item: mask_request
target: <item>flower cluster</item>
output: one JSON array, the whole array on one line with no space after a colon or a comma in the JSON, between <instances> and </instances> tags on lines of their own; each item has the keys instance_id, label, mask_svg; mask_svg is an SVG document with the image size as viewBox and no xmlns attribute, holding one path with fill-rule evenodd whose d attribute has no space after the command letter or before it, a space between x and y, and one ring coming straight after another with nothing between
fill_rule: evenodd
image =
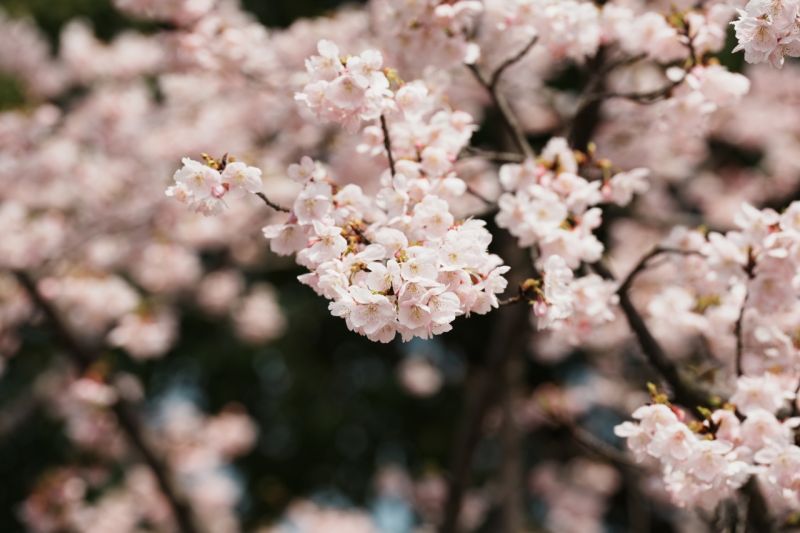
<instances>
[{"instance_id":1,"label":"flower cluster","mask_svg":"<svg viewBox=\"0 0 800 533\"><path fill-rule=\"evenodd\" d=\"M589 274L576 278L573 271L561 256L552 255L545 262L543 270L543 290L534 303L533 309L538 328L556 331L572 345L578 345L592 335L598 326L609 322L615 318L614 307L618 302L615 283L609 281L596 274Z\"/></svg>"},{"instance_id":2,"label":"flower cluster","mask_svg":"<svg viewBox=\"0 0 800 533\"><path fill-rule=\"evenodd\" d=\"M366 50L357 56L341 57L338 47L330 41L323 40L318 43L318 55L310 57L306 62L306 68L311 78L308 84L295 96L296 100L305 104L319 119L341 123L348 131L355 132L363 122L377 119L391 104L390 82L383 70L383 58L381 52L374 50Z\"/></svg>"},{"instance_id":3,"label":"flower cluster","mask_svg":"<svg viewBox=\"0 0 800 533\"><path fill-rule=\"evenodd\" d=\"M387 114L388 130L394 155L398 161L397 166L413 176L424 174L435 179L430 183L442 186L434 193L447 197L462 195L465 189L463 180L456 176L454 163L477 127L472 116L468 113L443 106L422 81L414 81L405 84L397 90L394 96L395 111ZM371 125L364 128L364 142L358 149L372 155L386 155L384 133L379 125Z\"/></svg>"},{"instance_id":4,"label":"flower cluster","mask_svg":"<svg viewBox=\"0 0 800 533\"><path fill-rule=\"evenodd\" d=\"M750 0L743 10L739 10L739 17L734 23L738 44L734 51L744 50L746 62L759 63L768 61L774 66L779 68L783 66L786 56L793 57L800 57L800 3L796 0Z\"/></svg>"},{"instance_id":5,"label":"flower cluster","mask_svg":"<svg viewBox=\"0 0 800 533\"><path fill-rule=\"evenodd\" d=\"M225 162L219 163L207 157L205 164L184 157L182 167L176 171L173 177L175 184L166 189L166 195L186 204L194 211L208 215L219 213L225 205L224 198L239 195L244 192L255 193L260 192L262 187L261 170L244 164L240 162Z\"/></svg>"},{"instance_id":6,"label":"flower cluster","mask_svg":"<svg viewBox=\"0 0 800 533\"><path fill-rule=\"evenodd\" d=\"M800 424L800 418L778 417L778 412L797 398L790 384L767 375L758 378L740 377L730 408L710 411L704 421L690 420L685 412L676 407L662 403L656 403L638 408L632 415L636 422L625 422L614 429L616 434L625 439L639 462L649 457L656 459L661 467L667 489L675 502L681 506L698 505L710 509L744 485L751 475L756 475L766 486L773 487L770 497L785 508L796 508L800 501L795 490L800 462L800 448L794 444L794 431Z\"/></svg>"},{"instance_id":7,"label":"flower cluster","mask_svg":"<svg viewBox=\"0 0 800 533\"><path fill-rule=\"evenodd\" d=\"M647 187L647 169L638 169L591 181L578 175L579 165L575 154L564 139L555 138L550 140L537 160L530 159L521 164L504 165L500 171L500 181L506 191L499 199L498 225L509 230L517 238L521 247L538 246L542 262L554 255L562 257L570 268L577 268L581 262L593 262L599 260L604 248L593 232L602 223L602 211L597 205L608 200L623 206L630 202L634 193L643 192Z\"/></svg>"},{"instance_id":8,"label":"flower cluster","mask_svg":"<svg viewBox=\"0 0 800 533\"><path fill-rule=\"evenodd\" d=\"M423 69L433 67L450 67L465 63L473 63L478 59L480 52L479 46L470 40L470 34L483 10L482 2L474 0L458 0L450 2L441 2L437 0L426 0L410 3L403 0L380 0L375 7L379 25L386 29L380 33L387 42L387 49L403 50L393 56L393 64L403 67L403 71L415 74L420 73Z\"/></svg>"},{"instance_id":9,"label":"flower cluster","mask_svg":"<svg viewBox=\"0 0 800 533\"><path fill-rule=\"evenodd\" d=\"M496 9L502 13L500 28L505 30L510 28L527 34L531 37L537 36L539 41L555 59L566 58L581 60L594 55L601 41L600 11L594 3L574 0L563 1L553 0L514 0L510 2L498 2Z\"/></svg>"},{"instance_id":10,"label":"flower cluster","mask_svg":"<svg viewBox=\"0 0 800 533\"><path fill-rule=\"evenodd\" d=\"M676 86L672 93L673 97L661 105L661 128L677 128L690 134L698 135L707 130L712 115L718 110L733 107L747 94L750 88L750 82L744 75L731 72L719 65L710 65L706 66L695 66L687 72L677 67L668 70L667 75Z\"/></svg>"},{"instance_id":11,"label":"flower cluster","mask_svg":"<svg viewBox=\"0 0 800 533\"><path fill-rule=\"evenodd\" d=\"M507 286L503 275L508 269L499 257L486 251L492 237L481 220L456 221L445 201L433 194L425 194L436 180L399 168L397 174L384 173L381 189L373 200L356 185L335 187L322 166L307 158L290 169L290 174L303 181L303 189L295 200L288 223L268 226L263 230L274 252L281 254L297 253L297 262L312 271L299 279L330 300L330 312L345 319L349 328L375 341L389 342L399 333L405 341L415 337L427 338L452 329L451 323L457 316L473 313L485 313L498 305L497 295Z\"/></svg>"},{"instance_id":12,"label":"flower cluster","mask_svg":"<svg viewBox=\"0 0 800 533\"><path fill-rule=\"evenodd\" d=\"M781 214L769 209L760 210L745 204L735 216L736 230L723 233L676 228L665 243L685 251L688 255L674 255L667 260L673 274L661 273L662 281L649 297L647 311L656 324L653 329L659 337L676 344L691 335L700 335L706 338L716 357L733 369L735 363L745 375L758 375L768 371L791 380L796 373L798 357L794 341L800 312L800 286L797 279L800 234L797 229L800 203L794 202ZM737 350L736 328L741 334L741 348Z\"/></svg>"}]
</instances>

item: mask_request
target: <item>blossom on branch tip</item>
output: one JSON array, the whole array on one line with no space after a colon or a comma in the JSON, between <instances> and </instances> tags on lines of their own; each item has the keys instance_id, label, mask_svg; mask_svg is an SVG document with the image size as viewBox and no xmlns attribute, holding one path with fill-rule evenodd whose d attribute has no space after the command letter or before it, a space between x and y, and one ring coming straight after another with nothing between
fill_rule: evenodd
<instances>
[{"instance_id":1,"label":"blossom on branch tip","mask_svg":"<svg viewBox=\"0 0 800 533\"><path fill-rule=\"evenodd\" d=\"M167 188L165 195L188 205L192 210L207 215L219 214L225 205L224 197L259 193L262 188L261 170L255 167L248 166L240 162L226 162L222 164L210 159L206 164L184 157L182 161L183 166L175 172L173 177L175 184Z\"/></svg>"},{"instance_id":2,"label":"blossom on branch tip","mask_svg":"<svg viewBox=\"0 0 800 533\"><path fill-rule=\"evenodd\" d=\"M473 313L485 313L498 305L497 295L505 290L506 282L503 275L508 269L498 257L486 251L492 237L479 220L456 221L445 200L429 193L416 201L404 193L401 203L385 202L391 196L402 193L410 181L435 182L436 176L412 178L385 176L383 187L374 200L366 197L358 186L349 185L339 190L327 182L327 172L315 172L317 165L308 159L290 171L308 177L287 223L265 227L264 232L274 252L282 254L297 253L297 262L311 270L299 279L328 299L331 313L344 319L349 328L377 342L389 342L399 333L405 341L415 337L427 338L448 331L456 317Z\"/></svg>"}]
</instances>

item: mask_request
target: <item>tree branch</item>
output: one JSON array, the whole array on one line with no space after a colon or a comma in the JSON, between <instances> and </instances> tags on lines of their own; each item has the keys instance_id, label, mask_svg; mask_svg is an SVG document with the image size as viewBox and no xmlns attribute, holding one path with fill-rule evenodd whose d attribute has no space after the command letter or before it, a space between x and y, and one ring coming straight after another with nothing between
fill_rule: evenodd
<instances>
[{"instance_id":1,"label":"tree branch","mask_svg":"<svg viewBox=\"0 0 800 533\"><path fill-rule=\"evenodd\" d=\"M587 430L573 423L564 421L560 424L567 430L574 441L586 450L603 459L621 468L639 470L641 466L631 461L628 455L597 437Z\"/></svg>"},{"instance_id":2,"label":"tree branch","mask_svg":"<svg viewBox=\"0 0 800 533\"><path fill-rule=\"evenodd\" d=\"M681 375L676 365L669 358L659 343L651 333L645 321L634 305L629 294L631 286L640 273L646 270L650 261L659 256L666 254L677 254L690 255L697 252L657 247L643 257L640 261L622 282L619 287L617 293L620 300L620 305L626 317L628 323L637 339L642 351L651 365L671 387L676 402L688 408L695 410L700 406L713 405L711 394L686 381ZM591 266L606 279L614 279L613 275L603 264L596 263Z\"/></svg>"},{"instance_id":3,"label":"tree branch","mask_svg":"<svg viewBox=\"0 0 800 533\"><path fill-rule=\"evenodd\" d=\"M601 100L584 97L572 121L566 136L571 146L575 149L585 151L600 121ZM605 65L605 59L606 51L605 47L600 47L594 57L588 61L588 67L592 73L591 78L583 92L588 93L594 93L604 90L606 76L610 70Z\"/></svg>"},{"instance_id":4,"label":"tree branch","mask_svg":"<svg viewBox=\"0 0 800 533\"><path fill-rule=\"evenodd\" d=\"M481 437L481 428L487 411L496 402L499 382L498 377L503 374L506 365L510 359L521 356L525 349L526 332L529 325L529 307L520 305L500 309L492 314L495 320L484 355L484 367L478 370L466 386L464 394L464 405L453 442L452 461L448 483L448 491L441 533L456 533L464 495L470 482L473 455ZM520 255L520 251L505 233L500 235L507 240L501 248ZM510 286L517 285L523 278L511 281ZM519 276L523 269L513 269L514 274Z\"/></svg>"},{"instance_id":5,"label":"tree branch","mask_svg":"<svg viewBox=\"0 0 800 533\"><path fill-rule=\"evenodd\" d=\"M288 213L292 210L283 207L275 203L268 199L266 195L262 192L257 192L259 193L255 193L267 206L277 211Z\"/></svg>"},{"instance_id":6,"label":"tree branch","mask_svg":"<svg viewBox=\"0 0 800 533\"><path fill-rule=\"evenodd\" d=\"M627 99L642 104L651 104L669 97L673 89L680 85L684 80L683 79L671 82L663 87L651 91L639 92L600 92L587 95L587 100L592 101L600 101L605 99L618 98Z\"/></svg>"},{"instance_id":7,"label":"tree branch","mask_svg":"<svg viewBox=\"0 0 800 533\"><path fill-rule=\"evenodd\" d=\"M500 163L520 163L524 161L524 157L519 154L510 152L502 152L487 150L478 147L468 146L463 149L462 153L459 157L459 159L465 159L471 157L462 155L465 153L471 154L471 156L478 157Z\"/></svg>"},{"instance_id":8,"label":"tree branch","mask_svg":"<svg viewBox=\"0 0 800 533\"><path fill-rule=\"evenodd\" d=\"M466 65L477 81L487 90L493 103L500 113L504 123L518 149L527 158L534 158L534 152L523 130L505 98L498 89L500 80L505 70L523 58L535 44L538 38L534 37L522 50L502 63L488 79L482 74L477 66L473 64Z\"/></svg>"},{"instance_id":9,"label":"tree branch","mask_svg":"<svg viewBox=\"0 0 800 533\"><path fill-rule=\"evenodd\" d=\"M741 308L734 327L734 331L736 338L736 348L735 369L737 377L743 374L742 364L743 352L743 321L749 297L749 282L754 278L755 260L752 253L748 250L748 260L744 270L747 276L745 287L745 294Z\"/></svg>"},{"instance_id":10,"label":"tree branch","mask_svg":"<svg viewBox=\"0 0 800 533\"><path fill-rule=\"evenodd\" d=\"M491 76L489 82L489 86L491 90L495 90L502 76L506 69L520 61L535 45L538 40L538 35L532 38L523 49L522 49L516 54L510 57L501 63Z\"/></svg>"},{"instance_id":11,"label":"tree branch","mask_svg":"<svg viewBox=\"0 0 800 533\"><path fill-rule=\"evenodd\" d=\"M124 395L117 394L118 399L111 407L118 420L120 428L129 442L152 471L163 494L170 506L181 533L198 533L203 530L196 524L190 505L174 486L168 474L168 467L146 440L143 429L133 409L124 399ZM85 345L76 338L62 320L54 306L41 294L33 278L23 271L14 271L14 275L31 300L42 313L56 334L65 350L66 354L81 373L85 373L98 359Z\"/></svg>"},{"instance_id":12,"label":"tree branch","mask_svg":"<svg viewBox=\"0 0 800 533\"><path fill-rule=\"evenodd\" d=\"M794 417L800 416L800 380L794 390L795 398L792 403L791 411L791 416Z\"/></svg>"},{"instance_id":13,"label":"tree branch","mask_svg":"<svg viewBox=\"0 0 800 533\"><path fill-rule=\"evenodd\" d=\"M769 508L758 484L757 476L753 475L741 490L747 499L746 516L745 525L747 533L770 533L776 530L775 525L770 518Z\"/></svg>"},{"instance_id":14,"label":"tree branch","mask_svg":"<svg viewBox=\"0 0 800 533\"><path fill-rule=\"evenodd\" d=\"M381 114L380 121L383 134L383 138L384 146L386 151L392 176L396 174L395 162L392 150L392 146L390 134L387 122L385 116Z\"/></svg>"},{"instance_id":15,"label":"tree branch","mask_svg":"<svg viewBox=\"0 0 800 533\"><path fill-rule=\"evenodd\" d=\"M737 376L742 376L743 372L742 368L743 348L743 319L747 305L747 301L749 294L749 289L746 287L745 297L734 327L734 332L736 339L735 372Z\"/></svg>"}]
</instances>

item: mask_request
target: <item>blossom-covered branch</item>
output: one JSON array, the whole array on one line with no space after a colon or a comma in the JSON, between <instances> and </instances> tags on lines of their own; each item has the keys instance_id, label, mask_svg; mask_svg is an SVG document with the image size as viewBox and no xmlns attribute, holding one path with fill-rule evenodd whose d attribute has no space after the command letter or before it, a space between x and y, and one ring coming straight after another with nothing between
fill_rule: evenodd
<instances>
[{"instance_id":1,"label":"blossom-covered branch","mask_svg":"<svg viewBox=\"0 0 800 533\"><path fill-rule=\"evenodd\" d=\"M121 430L125 435L131 445L156 477L160 489L168 501L180 531L184 533L199 533L203 531L186 500L176 487L167 466L148 441L134 411L123 395L118 393L111 407ZM44 316L63 346L65 354L70 358L82 375L98 361L97 357L91 352L73 335L56 310L38 288L37 283L30 275L23 271L14 271L15 276L31 300Z\"/></svg>"}]
</instances>

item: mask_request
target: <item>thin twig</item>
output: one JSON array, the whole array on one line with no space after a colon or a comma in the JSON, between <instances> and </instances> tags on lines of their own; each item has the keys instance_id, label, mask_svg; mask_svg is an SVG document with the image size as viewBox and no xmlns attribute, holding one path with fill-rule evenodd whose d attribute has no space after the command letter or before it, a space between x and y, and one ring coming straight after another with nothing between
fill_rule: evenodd
<instances>
[{"instance_id":1,"label":"thin twig","mask_svg":"<svg viewBox=\"0 0 800 533\"><path fill-rule=\"evenodd\" d=\"M133 409L124 399L123 394L118 394L118 400L111 407L118 420L120 428L130 443L137 451L153 473L162 492L168 502L177 522L179 530L183 533L197 533L203 530L195 523L191 508L183 496L178 492L169 478L168 467L153 449L144 437L144 432ZM99 358L74 336L55 308L40 292L33 278L23 271L14 271L14 275L32 302L42 312L62 344L68 356L81 373L85 373Z\"/></svg>"},{"instance_id":2,"label":"thin twig","mask_svg":"<svg viewBox=\"0 0 800 533\"><path fill-rule=\"evenodd\" d=\"M521 295L516 295L499 301L498 304L501 307L514 304L524 301Z\"/></svg>"},{"instance_id":3,"label":"thin twig","mask_svg":"<svg viewBox=\"0 0 800 533\"><path fill-rule=\"evenodd\" d=\"M743 372L742 366L743 352L743 319L745 314L749 292L747 285L745 287L745 295L739 314L735 323L734 332L736 339L735 371L737 376L742 376Z\"/></svg>"},{"instance_id":4,"label":"thin twig","mask_svg":"<svg viewBox=\"0 0 800 533\"><path fill-rule=\"evenodd\" d=\"M517 153L494 151L472 146L468 146L463 149L462 153L459 157L459 159L466 159L473 156L499 163L520 163L524 161L524 157Z\"/></svg>"},{"instance_id":5,"label":"thin twig","mask_svg":"<svg viewBox=\"0 0 800 533\"><path fill-rule=\"evenodd\" d=\"M599 71L599 74L606 75L620 67L627 66L647 58L647 53L641 53L633 56L624 56L616 60L607 62Z\"/></svg>"},{"instance_id":6,"label":"thin twig","mask_svg":"<svg viewBox=\"0 0 800 533\"><path fill-rule=\"evenodd\" d=\"M491 90L495 90L505 70L520 61L535 45L538 40L538 35L532 38L523 49L522 49L516 54L510 57L501 63L494 72L489 80L489 86Z\"/></svg>"},{"instance_id":7,"label":"thin twig","mask_svg":"<svg viewBox=\"0 0 800 533\"><path fill-rule=\"evenodd\" d=\"M626 277L620 285L619 292L627 291L632 284L639 275L650 266L649 263L654 259L669 254L689 256L694 255L699 255L699 251L687 250L659 246L652 249L649 253L642 257L635 267Z\"/></svg>"},{"instance_id":8,"label":"thin twig","mask_svg":"<svg viewBox=\"0 0 800 533\"><path fill-rule=\"evenodd\" d=\"M562 422L562 426L569 432L574 441L587 450L619 467L634 469L639 469L641 466L630 460L629 456L623 452L603 441L587 430L573 423Z\"/></svg>"},{"instance_id":9,"label":"thin twig","mask_svg":"<svg viewBox=\"0 0 800 533\"><path fill-rule=\"evenodd\" d=\"M685 80L682 78L681 80L673 81L660 88L654 90L641 92L600 92L590 94L586 97L588 101L597 101L615 98L626 99L638 103L646 105L654 103L669 97L674 89Z\"/></svg>"},{"instance_id":10,"label":"thin twig","mask_svg":"<svg viewBox=\"0 0 800 533\"><path fill-rule=\"evenodd\" d=\"M262 192L259 192L255 195L262 199L263 202L269 207L277 211L288 213L292 210L283 207L275 203L268 199L266 195Z\"/></svg>"},{"instance_id":11,"label":"thin twig","mask_svg":"<svg viewBox=\"0 0 800 533\"><path fill-rule=\"evenodd\" d=\"M488 206L494 206L496 203L489 199L481 193L476 190L475 188L468 184L467 185L467 192L481 201Z\"/></svg>"},{"instance_id":12,"label":"thin twig","mask_svg":"<svg viewBox=\"0 0 800 533\"><path fill-rule=\"evenodd\" d=\"M536 42L538 38L533 38L521 51L503 62L497 70L488 78L484 77L477 66L473 64L466 65L475 78L488 92L495 106L500 113L507 128L520 152L527 158L534 158L534 152L523 130L505 98L498 89L500 80L505 70L523 58Z\"/></svg>"},{"instance_id":13,"label":"thin twig","mask_svg":"<svg viewBox=\"0 0 800 533\"><path fill-rule=\"evenodd\" d=\"M387 122L385 116L381 114L380 120L383 136L384 145L387 155L392 176L395 176L396 172L395 162L392 150L392 144L389 130Z\"/></svg>"},{"instance_id":14,"label":"thin twig","mask_svg":"<svg viewBox=\"0 0 800 533\"><path fill-rule=\"evenodd\" d=\"M489 84L483 77L475 65L468 65L469 70L472 72L474 77L488 90L493 103L498 110L508 131L511 135L517 147L526 158L534 158L534 153L519 123L504 96L497 91L489 88Z\"/></svg>"},{"instance_id":15,"label":"thin twig","mask_svg":"<svg viewBox=\"0 0 800 533\"><path fill-rule=\"evenodd\" d=\"M734 331L736 339L736 346L735 369L737 376L742 376L743 372L742 363L744 347L743 338L743 322L749 297L749 282L754 278L755 260L752 252L748 249L748 257L747 264L744 269L747 276L745 286L745 294L741 308L734 327Z\"/></svg>"}]
</instances>

